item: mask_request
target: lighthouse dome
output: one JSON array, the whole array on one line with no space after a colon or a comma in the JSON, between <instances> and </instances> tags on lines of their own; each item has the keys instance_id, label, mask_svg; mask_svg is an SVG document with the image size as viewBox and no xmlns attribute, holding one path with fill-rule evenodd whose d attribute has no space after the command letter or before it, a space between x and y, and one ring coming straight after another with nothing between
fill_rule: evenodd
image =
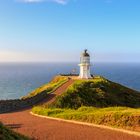
<instances>
[{"instance_id":1,"label":"lighthouse dome","mask_svg":"<svg viewBox=\"0 0 140 140\"><path fill-rule=\"evenodd\" d=\"M90 56L87 52L87 48L82 54L83 57L89 57Z\"/></svg>"}]
</instances>

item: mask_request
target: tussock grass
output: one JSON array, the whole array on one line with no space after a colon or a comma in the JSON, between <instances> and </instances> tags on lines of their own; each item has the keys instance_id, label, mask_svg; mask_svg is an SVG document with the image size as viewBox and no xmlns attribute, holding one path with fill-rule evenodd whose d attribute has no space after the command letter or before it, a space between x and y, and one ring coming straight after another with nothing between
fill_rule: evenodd
<instances>
[{"instance_id":1,"label":"tussock grass","mask_svg":"<svg viewBox=\"0 0 140 140\"><path fill-rule=\"evenodd\" d=\"M54 91L63 84L68 81L68 77L64 76L57 76L55 77L48 83L36 89L30 93L26 96L22 97L22 99L30 98L37 95L38 94L42 93L42 92L46 91L47 94L48 92L48 94Z\"/></svg>"},{"instance_id":2,"label":"tussock grass","mask_svg":"<svg viewBox=\"0 0 140 140\"><path fill-rule=\"evenodd\" d=\"M36 114L47 116L59 118L79 121L91 123L102 125L104 125L116 127L130 129L135 129L139 127L140 127L140 108L136 109L127 107L109 107L105 108L87 107L81 107L75 110L76 109L67 109L53 108L35 107L34 107L32 111Z\"/></svg>"},{"instance_id":3,"label":"tussock grass","mask_svg":"<svg viewBox=\"0 0 140 140\"><path fill-rule=\"evenodd\" d=\"M0 123L0 140L28 140L30 139L26 137L17 133L12 131L12 130L9 129L2 125L4 124Z\"/></svg>"}]
</instances>

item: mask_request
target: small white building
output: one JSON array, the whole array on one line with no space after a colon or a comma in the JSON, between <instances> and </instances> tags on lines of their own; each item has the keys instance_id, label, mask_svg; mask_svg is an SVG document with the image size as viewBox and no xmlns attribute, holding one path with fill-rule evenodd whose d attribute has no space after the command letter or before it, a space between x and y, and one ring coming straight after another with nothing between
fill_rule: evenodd
<instances>
[{"instance_id":1,"label":"small white building","mask_svg":"<svg viewBox=\"0 0 140 140\"><path fill-rule=\"evenodd\" d=\"M79 77L81 79L88 79L92 78L90 72L90 65L91 67L90 60L90 56L87 52L87 50L86 50L81 54L80 61L80 65L79 63L80 68L80 72Z\"/></svg>"}]
</instances>

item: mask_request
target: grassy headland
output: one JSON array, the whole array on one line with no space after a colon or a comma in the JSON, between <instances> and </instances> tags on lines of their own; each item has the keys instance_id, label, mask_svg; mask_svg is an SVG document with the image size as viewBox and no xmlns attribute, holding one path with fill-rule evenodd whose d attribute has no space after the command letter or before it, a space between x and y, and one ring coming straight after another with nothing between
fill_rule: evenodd
<instances>
[{"instance_id":1,"label":"grassy headland","mask_svg":"<svg viewBox=\"0 0 140 140\"><path fill-rule=\"evenodd\" d=\"M45 104L41 106L34 107L32 111L37 114L66 119L72 120L76 120L86 122L105 125L129 129L139 130L140 126L140 92L133 90L116 83L110 81L102 77L98 76L92 79L88 80L75 80L75 82L61 95L57 97L55 101L51 104L49 105Z\"/></svg>"},{"instance_id":2,"label":"grassy headland","mask_svg":"<svg viewBox=\"0 0 140 140\"><path fill-rule=\"evenodd\" d=\"M82 106L86 106L103 107L119 106L136 107L140 107L140 92L138 92L128 88L116 83L110 81L102 77L95 77L94 79L86 80L77 80L70 86L66 92L65 92L60 96L58 96L53 104L51 104L51 107L62 108L71 108L76 109Z\"/></svg>"},{"instance_id":3,"label":"grassy headland","mask_svg":"<svg viewBox=\"0 0 140 140\"><path fill-rule=\"evenodd\" d=\"M30 93L26 96L22 97L22 99L30 98L37 95L38 94L39 94L45 91L45 92L49 94L50 93L57 89L57 88L63 84L68 81L68 77L64 76L57 76L55 77L48 83L36 89Z\"/></svg>"},{"instance_id":4,"label":"grassy headland","mask_svg":"<svg viewBox=\"0 0 140 140\"><path fill-rule=\"evenodd\" d=\"M0 140L28 140L30 139L22 135L12 131L13 130L8 129L7 127L3 126L4 125L0 123Z\"/></svg>"}]
</instances>

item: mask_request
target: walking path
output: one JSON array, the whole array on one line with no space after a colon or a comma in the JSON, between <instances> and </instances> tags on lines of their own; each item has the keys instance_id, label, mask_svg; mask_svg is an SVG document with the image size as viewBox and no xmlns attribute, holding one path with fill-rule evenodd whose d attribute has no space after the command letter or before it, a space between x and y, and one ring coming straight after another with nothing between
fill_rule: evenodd
<instances>
[{"instance_id":1,"label":"walking path","mask_svg":"<svg viewBox=\"0 0 140 140\"><path fill-rule=\"evenodd\" d=\"M94 127L78 124L71 123L43 118L37 117L30 114L30 111L32 110L27 109L29 110L25 110L12 113L0 114L0 121L1 121L6 125L13 129L14 130L27 136L32 137L36 140L140 140L140 137L132 135L107 129ZM54 96L60 95L62 93L68 88L68 86L72 84L73 82L73 80L69 80L69 81L56 90L53 95L55 95L51 98L50 99L50 95L46 101L50 102L54 101Z\"/></svg>"}]
</instances>

